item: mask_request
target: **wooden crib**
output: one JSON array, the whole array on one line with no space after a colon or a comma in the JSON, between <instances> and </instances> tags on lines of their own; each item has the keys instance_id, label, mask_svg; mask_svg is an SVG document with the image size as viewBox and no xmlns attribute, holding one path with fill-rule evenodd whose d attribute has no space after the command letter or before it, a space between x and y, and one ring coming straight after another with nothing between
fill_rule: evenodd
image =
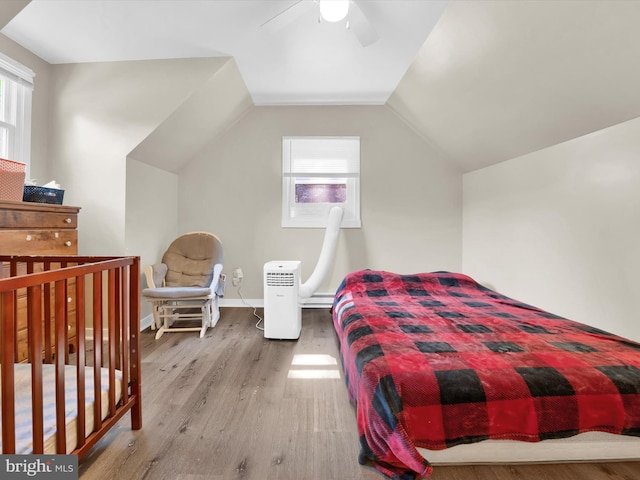
<instances>
[{"instance_id":1,"label":"wooden crib","mask_svg":"<svg viewBox=\"0 0 640 480\"><path fill-rule=\"evenodd\" d=\"M130 410L132 429L141 429L141 397L139 321L140 272L139 257L42 256L0 256L0 306L1 450L2 454L76 454L81 458L121 418Z\"/></svg>"}]
</instances>

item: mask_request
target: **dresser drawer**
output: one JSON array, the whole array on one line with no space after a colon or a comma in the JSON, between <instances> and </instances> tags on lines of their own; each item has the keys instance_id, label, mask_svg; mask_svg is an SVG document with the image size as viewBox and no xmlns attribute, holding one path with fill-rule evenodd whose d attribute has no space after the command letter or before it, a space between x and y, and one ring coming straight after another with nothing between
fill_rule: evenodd
<instances>
[{"instance_id":1,"label":"dresser drawer","mask_svg":"<svg viewBox=\"0 0 640 480\"><path fill-rule=\"evenodd\" d=\"M9 255L77 255L77 230L0 230L0 242L2 253Z\"/></svg>"},{"instance_id":2,"label":"dresser drawer","mask_svg":"<svg viewBox=\"0 0 640 480\"><path fill-rule=\"evenodd\" d=\"M51 228L56 229L77 229L77 213L69 212L40 212L23 210L4 209L0 211L0 228L5 229L28 229L30 228L47 229Z\"/></svg>"}]
</instances>

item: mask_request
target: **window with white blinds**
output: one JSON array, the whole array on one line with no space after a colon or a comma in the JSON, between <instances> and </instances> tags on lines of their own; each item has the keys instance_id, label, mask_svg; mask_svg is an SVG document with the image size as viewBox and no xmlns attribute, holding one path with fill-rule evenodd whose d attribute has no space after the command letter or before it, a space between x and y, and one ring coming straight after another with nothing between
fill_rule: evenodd
<instances>
[{"instance_id":1,"label":"window with white blinds","mask_svg":"<svg viewBox=\"0 0 640 480\"><path fill-rule=\"evenodd\" d=\"M330 209L335 205L343 208L342 227L360 228L361 224L360 215L360 137L283 137L283 188L282 227L325 227Z\"/></svg>"},{"instance_id":2,"label":"window with white blinds","mask_svg":"<svg viewBox=\"0 0 640 480\"><path fill-rule=\"evenodd\" d=\"M24 163L27 165L27 179L30 172L31 118L32 96L34 72L10 58L0 53L0 157Z\"/></svg>"}]
</instances>

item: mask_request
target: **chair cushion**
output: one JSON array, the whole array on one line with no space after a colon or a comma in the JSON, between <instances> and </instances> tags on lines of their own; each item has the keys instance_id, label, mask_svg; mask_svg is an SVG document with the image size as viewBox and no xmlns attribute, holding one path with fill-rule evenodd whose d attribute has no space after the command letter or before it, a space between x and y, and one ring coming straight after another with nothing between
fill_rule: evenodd
<instances>
[{"instance_id":1,"label":"chair cushion","mask_svg":"<svg viewBox=\"0 0 640 480\"><path fill-rule=\"evenodd\" d=\"M218 238L213 234L202 232L194 232L180 236L174 240L165 253L162 259L162 263L167 264L168 270L165 279L165 287L209 287L213 279L213 268L216 263L222 263L222 246Z\"/></svg>"},{"instance_id":2,"label":"chair cushion","mask_svg":"<svg viewBox=\"0 0 640 480\"><path fill-rule=\"evenodd\" d=\"M161 287L159 288L147 288L142 291L142 295L149 298L176 299L181 299L207 296L211 294L211 288L193 287Z\"/></svg>"}]
</instances>

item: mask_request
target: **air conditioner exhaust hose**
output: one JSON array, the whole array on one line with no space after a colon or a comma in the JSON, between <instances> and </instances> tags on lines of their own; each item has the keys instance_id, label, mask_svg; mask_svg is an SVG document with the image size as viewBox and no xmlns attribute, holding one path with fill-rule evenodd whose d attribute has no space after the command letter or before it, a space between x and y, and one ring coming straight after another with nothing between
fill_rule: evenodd
<instances>
[{"instance_id":1,"label":"air conditioner exhaust hose","mask_svg":"<svg viewBox=\"0 0 640 480\"><path fill-rule=\"evenodd\" d=\"M343 212L342 208L336 206L330 210L325 234L318 261L310 277L305 282L300 285L299 294L299 298L303 299L311 297L320 286L327 274L334 260Z\"/></svg>"}]
</instances>

